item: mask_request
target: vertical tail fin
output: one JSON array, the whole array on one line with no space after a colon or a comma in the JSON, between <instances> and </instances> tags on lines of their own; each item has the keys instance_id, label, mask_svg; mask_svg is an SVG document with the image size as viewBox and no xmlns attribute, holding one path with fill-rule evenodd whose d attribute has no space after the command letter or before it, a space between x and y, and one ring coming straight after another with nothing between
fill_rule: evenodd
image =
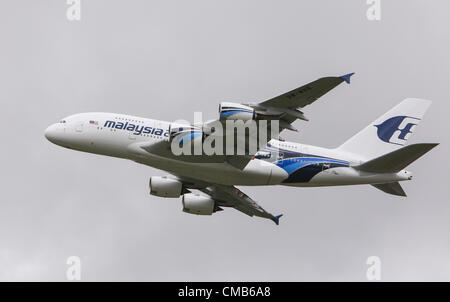
<instances>
[{"instance_id":1,"label":"vertical tail fin","mask_svg":"<svg viewBox=\"0 0 450 302\"><path fill-rule=\"evenodd\" d=\"M404 100L386 113L377 119L368 126L352 137L340 146L337 149L360 155L362 157L369 160L379 156L396 150L404 146L407 140L413 132L415 128L420 122L432 101L413 98L409 98Z\"/></svg>"}]
</instances>

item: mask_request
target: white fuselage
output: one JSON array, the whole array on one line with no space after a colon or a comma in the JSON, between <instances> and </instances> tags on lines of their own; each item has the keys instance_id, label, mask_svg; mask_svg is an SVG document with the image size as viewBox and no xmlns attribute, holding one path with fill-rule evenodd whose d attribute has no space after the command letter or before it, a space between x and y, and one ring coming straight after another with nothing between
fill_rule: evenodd
<instances>
[{"instance_id":1,"label":"white fuselage","mask_svg":"<svg viewBox=\"0 0 450 302\"><path fill-rule=\"evenodd\" d=\"M411 173L403 170L397 173L391 173L379 174L359 171L351 167L365 161L354 154L344 153L336 149L328 149L290 142L271 140L267 146L274 148L278 148L292 155L271 160L254 158L243 169L236 167L228 162L192 162L181 160L171 153L169 148L159 152L150 152L148 147L165 141L169 147L169 122L160 121L121 114L105 113L83 113L70 116L55 124L48 127L44 135L52 142L64 147L80 151L127 159L163 170L178 176L212 183L228 185L263 185L322 186L385 183L411 179ZM306 176L294 171L292 167L309 167ZM292 173L297 173L294 178Z\"/></svg>"}]
</instances>

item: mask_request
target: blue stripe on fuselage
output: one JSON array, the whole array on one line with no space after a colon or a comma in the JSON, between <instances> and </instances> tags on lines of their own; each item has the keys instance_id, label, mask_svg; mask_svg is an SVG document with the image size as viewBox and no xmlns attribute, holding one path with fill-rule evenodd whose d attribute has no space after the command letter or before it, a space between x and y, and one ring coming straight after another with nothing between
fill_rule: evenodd
<instances>
[{"instance_id":1,"label":"blue stripe on fuselage","mask_svg":"<svg viewBox=\"0 0 450 302\"><path fill-rule=\"evenodd\" d=\"M282 168L289 174L290 174L296 170L297 170L308 165L314 164L327 163L333 163L345 165L348 165L348 162L330 159L325 158L309 157L295 157L297 158L292 158L284 159L275 163L278 166Z\"/></svg>"}]
</instances>

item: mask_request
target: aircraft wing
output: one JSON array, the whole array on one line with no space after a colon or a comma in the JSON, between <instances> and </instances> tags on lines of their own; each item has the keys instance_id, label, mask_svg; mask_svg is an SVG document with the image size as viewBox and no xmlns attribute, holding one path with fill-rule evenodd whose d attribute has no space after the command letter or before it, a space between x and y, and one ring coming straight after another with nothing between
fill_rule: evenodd
<instances>
[{"instance_id":1,"label":"aircraft wing","mask_svg":"<svg viewBox=\"0 0 450 302\"><path fill-rule=\"evenodd\" d=\"M141 147L151 154L167 157L182 161L207 163L216 162L226 162L239 169L243 169L254 154L272 139L282 139L277 135L285 129L297 131L291 124L298 119L308 120L298 108L302 108L310 104L343 82L350 83L350 77L355 73L351 73L338 77L324 77L266 101L255 104L242 104L222 102L219 107L220 118L198 125L171 125L169 129L169 143L164 142ZM244 135L233 135L237 132L232 128L235 152L230 155L225 149L228 132L224 131L221 135L216 135L217 139L222 141L223 148L221 153L206 156L202 153L197 156L188 155L174 156L170 151L170 140L180 137L180 142L191 144L198 142L204 142L205 138L213 133L217 123L221 123L223 129L226 129L226 121L231 120L256 120L257 126L251 131L246 131ZM277 119L279 130L272 132L269 122ZM257 146L250 151L249 141L257 142ZM261 121L267 122L266 124L261 126ZM266 130L262 136L261 129Z\"/></svg>"},{"instance_id":2,"label":"aircraft wing","mask_svg":"<svg viewBox=\"0 0 450 302\"><path fill-rule=\"evenodd\" d=\"M268 107L283 108L291 109L302 108L312 103L325 94L337 86L344 81L350 84L350 77L355 73L351 73L343 76L337 77L324 77L288 92L258 104L264 107Z\"/></svg>"},{"instance_id":3,"label":"aircraft wing","mask_svg":"<svg viewBox=\"0 0 450 302\"><path fill-rule=\"evenodd\" d=\"M183 176L174 175L174 177L183 183L185 193L191 192L191 189L198 190L211 197L216 202L215 211L219 211L224 210L220 207L231 207L251 217L255 216L269 219L273 221L278 225L279 223L279 218L283 215L274 215L268 212L259 205L258 203L234 186L215 184Z\"/></svg>"},{"instance_id":4,"label":"aircraft wing","mask_svg":"<svg viewBox=\"0 0 450 302\"><path fill-rule=\"evenodd\" d=\"M283 94L273 98L257 104L247 104L254 109L261 118L267 117L271 119L275 118L279 120L280 126L280 132L285 129L297 131L291 124L298 119L308 121L303 112L297 109L302 108L312 103L343 82L350 83L350 78L355 73L351 73L337 77L324 77Z\"/></svg>"},{"instance_id":5,"label":"aircraft wing","mask_svg":"<svg viewBox=\"0 0 450 302\"><path fill-rule=\"evenodd\" d=\"M248 215L252 217L256 216L269 219L273 221L278 225L279 223L279 219L282 215L275 216L265 210L257 203L237 188L233 186L229 186L219 185L214 184L199 190L208 195L212 198L217 202L217 206L226 207L231 207Z\"/></svg>"},{"instance_id":6,"label":"aircraft wing","mask_svg":"<svg viewBox=\"0 0 450 302\"><path fill-rule=\"evenodd\" d=\"M345 75L336 77L324 77L292 90L283 94L260 103L247 103L239 104L226 102L222 103L219 110L221 120L247 118L251 116L258 122L261 120L279 120L279 133L285 129L297 131L291 124L298 119L308 121L303 112L297 109L307 106L312 103L343 82L350 83L350 78L355 73L350 73ZM269 141L271 137L266 138Z\"/></svg>"}]
</instances>

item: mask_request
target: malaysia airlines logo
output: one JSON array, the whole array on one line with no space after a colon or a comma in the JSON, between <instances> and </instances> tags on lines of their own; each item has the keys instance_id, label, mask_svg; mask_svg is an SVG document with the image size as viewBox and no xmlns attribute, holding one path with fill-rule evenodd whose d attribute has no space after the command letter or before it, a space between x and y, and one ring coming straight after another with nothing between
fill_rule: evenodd
<instances>
[{"instance_id":1,"label":"malaysia airlines logo","mask_svg":"<svg viewBox=\"0 0 450 302\"><path fill-rule=\"evenodd\" d=\"M149 126L141 125L136 125L128 122L122 123L124 122L119 122L107 120L104 125L105 128L111 128L130 131L135 135L147 134L151 135L168 137L168 131L160 128L154 128Z\"/></svg>"},{"instance_id":2,"label":"malaysia airlines logo","mask_svg":"<svg viewBox=\"0 0 450 302\"><path fill-rule=\"evenodd\" d=\"M377 128L377 134L381 141L388 143L400 145L404 145L409 136L413 131L419 120L421 119L407 116L396 116L388 119L379 125L375 125Z\"/></svg>"}]
</instances>

